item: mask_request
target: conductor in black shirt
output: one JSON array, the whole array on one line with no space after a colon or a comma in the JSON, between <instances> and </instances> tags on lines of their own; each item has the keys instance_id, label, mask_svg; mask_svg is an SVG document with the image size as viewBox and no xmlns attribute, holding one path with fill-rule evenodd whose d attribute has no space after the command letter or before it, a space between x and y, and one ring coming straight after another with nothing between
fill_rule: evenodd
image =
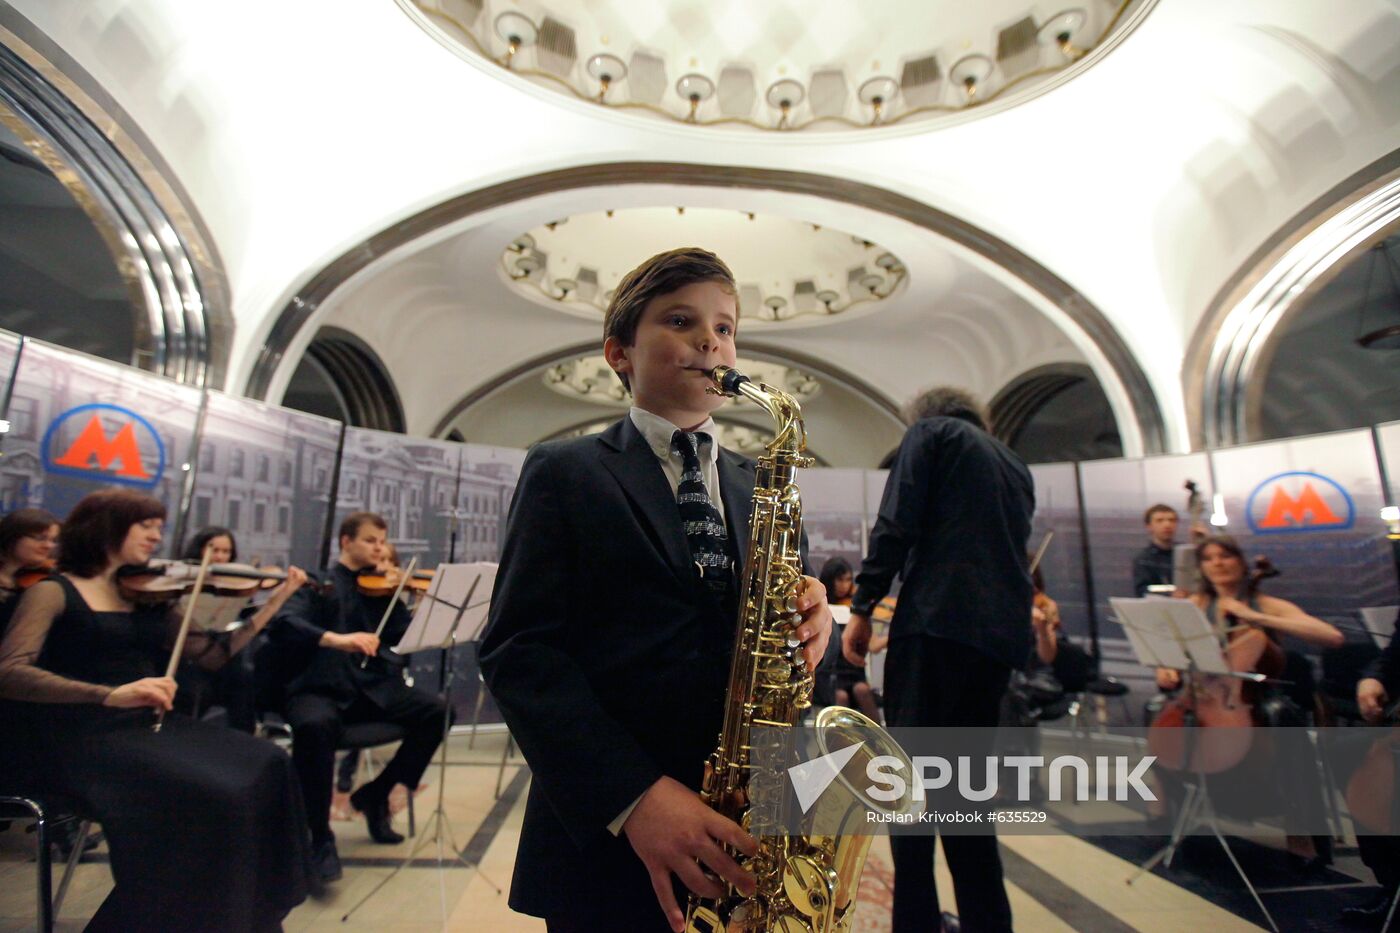
<instances>
[{"instance_id":1,"label":"conductor in black shirt","mask_svg":"<svg viewBox=\"0 0 1400 933\"><path fill-rule=\"evenodd\" d=\"M357 511L346 518L339 529L340 552L325 588L303 588L287 605L270 635L279 643L310 653L309 661L287 684L286 719L293 731L293 758L301 781L312 837L313 860L322 882L337 880L342 874L329 821L335 751L346 725L367 722L389 722L403 726L406 733L397 751L378 776L351 795L351 806L365 814L372 839L387 845L404 841L390 823L388 797L395 784L403 783L412 794L442 737L445 707L437 696L405 685L400 667L387 660L380 647L397 644L412 618L404 604L390 596L368 596L357 585L358 572L379 566L386 543L387 525L378 514ZM381 637L375 634L387 608L390 612Z\"/></svg>"},{"instance_id":2,"label":"conductor in black shirt","mask_svg":"<svg viewBox=\"0 0 1400 933\"><path fill-rule=\"evenodd\" d=\"M990 435L977 402L964 390L940 387L926 393L909 406L911 424L894 460L860 573L843 642L844 655L853 663L863 663L870 637L869 614L899 574L904 580L891 626L885 673L886 722L893 727L978 727L986 733L986 754L991 754L1001 701L1012 669L1023 666L1033 644L1030 623L1033 593L1026 550L1034 507L1034 485L1027 467L1014 452ZM1010 931L1012 922L994 835L947 835L942 838L965 931ZM941 913L933 880L934 836L893 834L891 841L895 872L893 928L896 932L937 929Z\"/></svg>"}]
</instances>

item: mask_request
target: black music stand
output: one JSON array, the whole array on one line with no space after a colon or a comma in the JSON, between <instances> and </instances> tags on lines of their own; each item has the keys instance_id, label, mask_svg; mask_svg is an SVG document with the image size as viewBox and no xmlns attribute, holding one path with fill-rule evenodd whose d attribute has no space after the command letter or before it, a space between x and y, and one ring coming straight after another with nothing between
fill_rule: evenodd
<instances>
[{"instance_id":1,"label":"black music stand","mask_svg":"<svg viewBox=\"0 0 1400 933\"><path fill-rule=\"evenodd\" d=\"M431 833L422 831L407 857L342 916L342 922L348 921L349 917L415 859L418 853L430 840L437 843L437 860L440 873L446 861L443 842L450 846L454 859L464 867L477 869L477 875L500 895L503 889L480 871L478 864L466 858L458 845L445 809L445 788L448 748L452 719L452 689L455 679L455 654L457 630L469 618L479 627L478 613L483 618L490 598L473 601L473 597L485 578L494 576L495 564L441 564L435 572L431 588L423 597L411 623L394 651L403 654L432 650L445 650L445 666L442 695L446 711L438 758L439 773L437 803L431 815ZM440 898L444 925L447 919L446 895L440 874Z\"/></svg>"},{"instance_id":2,"label":"black music stand","mask_svg":"<svg viewBox=\"0 0 1400 933\"><path fill-rule=\"evenodd\" d=\"M1224 657L1218 636L1201 610L1190 601L1157 598L1133 599L1113 597L1110 601L1140 663L1151 668L1165 667L1177 670L1183 674L1182 691L1193 697L1196 678L1202 674L1233 677L1258 683L1266 679L1261 675L1231 671ZM1243 869L1220 828L1209 791L1201 755L1196 754L1197 729L1194 709L1188 705L1185 715L1186 742L1185 761L1193 765L1194 781L1185 784L1186 794L1168 843L1147 859L1125 882L1129 885L1163 861L1169 869L1183 838L1199 826L1209 827L1272 929L1278 933L1278 927L1253 884Z\"/></svg>"}]
</instances>

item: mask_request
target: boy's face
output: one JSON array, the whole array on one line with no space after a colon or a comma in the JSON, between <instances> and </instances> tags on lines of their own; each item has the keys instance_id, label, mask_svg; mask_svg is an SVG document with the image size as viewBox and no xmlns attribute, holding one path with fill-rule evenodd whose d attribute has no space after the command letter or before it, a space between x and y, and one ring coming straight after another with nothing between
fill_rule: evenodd
<instances>
[{"instance_id":1,"label":"boy's face","mask_svg":"<svg viewBox=\"0 0 1400 933\"><path fill-rule=\"evenodd\" d=\"M735 366L737 317L736 298L717 282L707 281L692 284L650 300L639 319L634 344L626 347L614 336L605 341L604 353L612 369L628 376L636 405L687 429L699 424L725 400L704 390L712 384L705 373L717 365Z\"/></svg>"}]
</instances>

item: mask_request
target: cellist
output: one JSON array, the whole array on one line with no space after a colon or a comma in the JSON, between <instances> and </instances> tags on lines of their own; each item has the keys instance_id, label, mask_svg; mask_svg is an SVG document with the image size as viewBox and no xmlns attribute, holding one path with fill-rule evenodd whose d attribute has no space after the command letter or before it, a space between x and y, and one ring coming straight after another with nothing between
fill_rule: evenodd
<instances>
[{"instance_id":1,"label":"cellist","mask_svg":"<svg viewBox=\"0 0 1400 933\"><path fill-rule=\"evenodd\" d=\"M1310 615L1288 600L1263 594L1258 588L1261 576L1250 574L1245 554L1233 537L1209 536L1197 545L1196 555L1201 577L1199 591L1190 597L1214 626L1232 670L1277 675L1282 672L1281 636L1289 635L1322 648L1336 648L1345 641L1341 631L1324 621ZM1295 729L1304 725L1303 713L1283 693L1266 686L1254 697L1252 716L1254 726L1291 727L1274 733L1279 740L1272 743L1273 757L1267 767L1285 810L1285 828L1292 829L1316 822L1322 804L1311 747L1292 740L1302 735ZM1312 869L1328 862L1325 837L1314 838L1300 833L1289 833L1288 848L1300 868Z\"/></svg>"}]
</instances>

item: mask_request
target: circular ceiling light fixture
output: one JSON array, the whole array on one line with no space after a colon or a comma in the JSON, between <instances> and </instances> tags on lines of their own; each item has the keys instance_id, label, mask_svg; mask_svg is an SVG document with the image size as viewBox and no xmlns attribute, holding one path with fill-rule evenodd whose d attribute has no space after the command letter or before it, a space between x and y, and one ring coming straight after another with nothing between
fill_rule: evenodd
<instances>
[{"instance_id":1,"label":"circular ceiling light fixture","mask_svg":"<svg viewBox=\"0 0 1400 933\"><path fill-rule=\"evenodd\" d=\"M714 95L716 85L708 78L700 74L692 73L684 76L677 81L676 88L677 94L689 103L689 112L686 117L687 122L696 122L698 108L700 104L708 100Z\"/></svg>"},{"instance_id":2,"label":"circular ceiling light fixture","mask_svg":"<svg viewBox=\"0 0 1400 933\"><path fill-rule=\"evenodd\" d=\"M1005 0L971 4L826 4L817 16L803 0L770 0L737 28L689 0L599 0L585 4L546 0L532 0L526 16L512 0L402 0L399 5L442 43L487 59L547 88L584 100L687 124L768 131L857 130L906 122L960 118L997 100L999 109L1048 91L1104 56L1144 20L1159 0L1079 0L1042 20L1043 7Z\"/></svg>"},{"instance_id":3,"label":"circular ceiling light fixture","mask_svg":"<svg viewBox=\"0 0 1400 933\"><path fill-rule=\"evenodd\" d=\"M603 102L611 85L615 82L623 80L628 75L628 68L622 60L610 54L596 54L589 59L586 68L589 75L599 83L599 90L597 96L598 102Z\"/></svg>"},{"instance_id":4,"label":"circular ceiling light fixture","mask_svg":"<svg viewBox=\"0 0 1400 933\"><path fill-rule=\"evenodd\" d=\"M1082 33L1089 18L1085 10L1075 8L1062 11L1054 15L1041 26L1037 34L1038 41L1043 45L1053 45L1059 49L1066 59L1072 61L1082 56L1086 51L1077 46L1076 41Z\"/></svg>"},{"instance_id":5,"label":"circular ceiling light fixture","mask_svg":"<svg viewBox=\"0 0 1400 933\"><path fill-rule=\"evenodd\" d=\"M805 88L797 81L790 79L783 79L773 83L766 92L765 98L769 106L780 112L778 128L786 128L789 124L792 109L801 104L806 95Z\"/></svg>"},{"instance_id":6,"label":"circular ceiling light fixture","mask_svg":"<svg viewBox=\"0 0 1400 933\"><path fill-rule=\"evenodd\" d=\"M538 37L538 29L529 18L518 12L508 11L499 15L495 20L494 27L496 35L508 44L504 59L500 63L509 70L515 57L521 48L533 45Z\"/></svg>"},{"instance_id":7,"label":"circular ceiling light fixture","mask_svg":"<svg viewBox=\"0 0 1400 933\"><path fill-rule=\"evenodd\" d=\"M559 310L595 319L605 312L618 283L627 272L661 250L702 243L727 259L739 288L737 299L743 321L759 327L808 323L885 300L901 289L907 278L906 267L893 252L861 236L802 220L738 210L679 206L600 211L552 221L514 237L501 251L502 275L520 294Z\"/></svg>"},{"instance_id":8,"label":"circular ceiling light fixture","mask_svg":"<svg viewBox=\"0 0 1400 933\"><path fill-rule=\"evenodd\" d=\"M991 59L982 54L973 54L964 57L955 63L949 74L950 80L961 89L969 103L976 98L982 85L988 81L995 67Z\"/></svg>"},{"instance_id":9,"label":"circular ceiling light fixture","mask_svg":"<svg viewBox=\"0 0 1400 933\"><path fill-rule=\"evenodd\" d=\"M880 123L886 106L898 95L899 85L893 78L881 76L869 79L861 85L858 91L858 98L861 103L873 109L872 125Z\"/></svg>"}]
</instances>

